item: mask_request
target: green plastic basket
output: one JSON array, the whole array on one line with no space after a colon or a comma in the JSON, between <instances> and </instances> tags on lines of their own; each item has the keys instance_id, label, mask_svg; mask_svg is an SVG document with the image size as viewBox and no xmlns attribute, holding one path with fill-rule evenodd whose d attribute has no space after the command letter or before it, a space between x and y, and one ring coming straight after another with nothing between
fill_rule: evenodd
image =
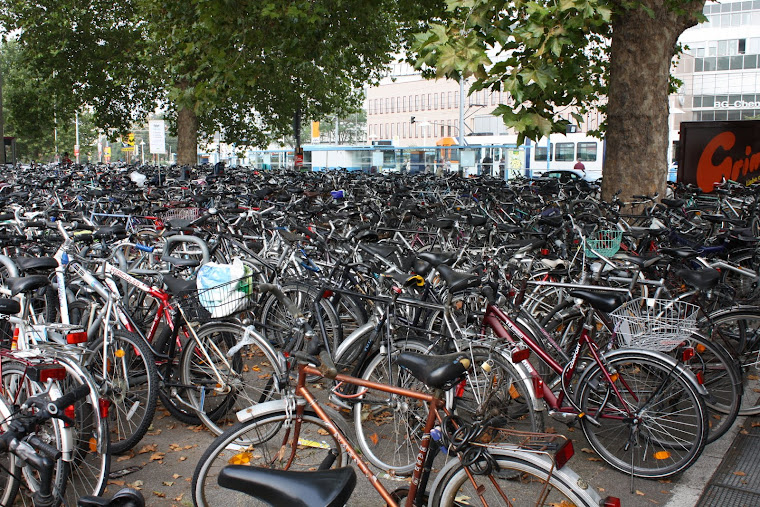
<instances>
[{"instance_id":1,"label":"green plastic basket","mask_svg":"<svg viewBox=\"0 0 760 507\"><path fill-rule=\"evenodd\" d=\"M595 238L586 240L585 253L588 258L597 258L598 254L605 257L610 257L616 254L619 250L622 237L622 231L612 230L601 230L594 233Z\"/></svg>"}]
</instances>

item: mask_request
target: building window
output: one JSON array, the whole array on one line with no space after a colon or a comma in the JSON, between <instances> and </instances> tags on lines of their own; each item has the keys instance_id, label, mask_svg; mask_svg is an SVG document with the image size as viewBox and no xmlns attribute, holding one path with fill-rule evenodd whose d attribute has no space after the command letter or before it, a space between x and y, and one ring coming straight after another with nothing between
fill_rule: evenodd
<instances>
[{"instance_id":1,"label":"building window","mask_svg":"<svg viewBox=\"0 0 760 507\"><path fill-rule=\"evenodd\" d=\"M407 110L407 97L405 96L404 95L402 104L403 110L403 112L406 112Z\"/></svg>"},{"instance_id":2,"label":"building window","mask_svg":"<svg viewBox=\"0 0 760 507\"><path fill-rule=\"evenodd\" d=\"M555 156L557 161L573 161L575 156L575 143L557 143L555 146Z\"/></svg>"},{"instance_id":3,"label":"building window","mask_svg":"<svg viewBox=\"0 0 760 507\"><path fill-rule=\"evenodd\" d=\"M415 103L415 111L419 111L420 105L420 97L419 95L415 95L414 97ZM416 127L415 130L416 132Z\"/></svg>"},{"instance_id":4,"label":"building window","mask_svg":"<svg viewBox=\"0 0 760 507\"><path fill-rule=\"evenodd\" d=\"M421 95L421 100L420 109L424 111L426 108L426 95L424 94Z\"/></svg>"},{"instance_id":5,"label":"building window","mask_svg":"<svg viewBox=\"0 0 760 507\"><path fill-rule=\"evenodd\" d=\"M431 110L433 105L431 94L430 93L427 95L427 99L428 109Z\"/></svg>"},{"instance_id":6,"label":"building window","mask_svg":"<svg viewBox=\"0 0 760 507\"><path fill-rule=\"evenodd\" d=\"M578 142L578 157L581 161L586 162L593 162L597 160L597 142Z\"/></svg>"},{"instance_id":7,"label":"building window","mask_svg":"<svg viewBox=\"0 0 760 507\"><path fill-rule=\"evenodd\" d=\"M437 110L438 108L438 94L434 94L433 97L433 109Z\"/></svg>"},{"instance_id":8,"label":"building window","mask_svg":"<svg viewBox=\"0 0 760 507\"><path fill-rule=\"evenodd\" d=\"M454 92L454 108L458 108L459 106L459 92Z\"/></svg>"},{"instance_id":9,"label":"building window","mask_svg":"<svg viewBox=\"0 0 760 507\"><path fill-rule=\"evenodd\" d=\"M535 161L547 161L547 157L548 149L547 147L541 147L537 146L536 145L534 154L535 152L534 158L535 156Z\"/></svg>"}]
</instances>

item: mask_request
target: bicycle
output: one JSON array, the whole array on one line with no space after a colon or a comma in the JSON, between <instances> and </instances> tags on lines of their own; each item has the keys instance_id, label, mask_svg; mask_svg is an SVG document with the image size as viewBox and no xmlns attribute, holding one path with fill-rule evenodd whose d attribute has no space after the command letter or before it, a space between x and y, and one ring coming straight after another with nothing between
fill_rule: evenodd
<instances>
[{"instance_id":1,"label":"bicycle","mask_svg":"<svg viewBox=\"0 0 760 507\"><path fill-rule=\"evenodd\" d=\"M485 504L504 502L512 494L505 492L512 486L510 473L499 474L496 470L520 470L515 462L520 454L519 449L507 446L487 445L487 451L473 452L469 461L459 461L460 453L467 455L483 433L473 433L468 440L461 428L472 430L473 426L458 425L444 407L443 393L462 379L470 368L470 361L459 353L437 356L401 352L397 362L408 369L409 374L432 389L432 394L366 380L338 373L330 357L299 310L276 289L272 288L293 313L298 325L296 330L307 343L307 351L290 351L289 369L297 365L297 381L295 387L287 390L282 399L259 404L237 413L239 423L218 437L205 452L196 468L192 483L193 502L199 506L226 503L251 503L247 495L237 497L223 487L233 485L242 477L236 490L250 493L253 487L247 479L249 467L259 465L272 471L277 469L303 471L345 466L349 457L355 463L388 505L399 505L403 500L407 506L427 504L426 487L434 459L440 448L434 427L450 425L448 449L452 457L439 475L446 478L435 483L442 495L430 495L441 501L432 505L452 505L469 484ZM422 438L410 486L391 493L384 487L341 430L341 417L333 418L330 407L321 405L310 391L307 382L308 376L321 377L367 389L396 394L409 400L411 413L420 418ZM531 475L537 482L525 482L535 488L530 498L552 497L552 501L568 501L575 505L601 505L601 500L592 488L580 488L576 473L563 466L571 450L566 445L556 449L555 459L545 458L530 462L532 467L520 472ZM479 422L483 428L487 428L499 418ZM272 473L270 477L282 478L282 474ZM350 478L342 482L350 489ZM482 476L476 476L473 470L484 472ZM286 493L282 498L293 498ZM236 465L224 471L229 464ZM337 497L344 498L345 492Z\"/></svg>"}]
</instances>

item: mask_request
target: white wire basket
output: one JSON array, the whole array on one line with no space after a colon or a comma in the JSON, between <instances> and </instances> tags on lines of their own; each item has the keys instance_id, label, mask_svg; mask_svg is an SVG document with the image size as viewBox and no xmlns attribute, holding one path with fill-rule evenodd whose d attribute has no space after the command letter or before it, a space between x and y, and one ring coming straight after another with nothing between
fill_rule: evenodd
<instances>
[{"instance_id":1,"label":"white wire basket","mask_svg":"<svg viewBox=\"0 0 760 507\"><path fill-rule=\"evenodd\" d=\"M173 208L166 211L158 214L161 219L165 221L173 219L192 220L196 220L203 214L203 210L201 208L193 207L189 207L187 208Z\"/></svg>"},{"instance_id":2,"label":"white wire basket","mask_svg":"<svg viewBox=\"0 0 760 507\"><path fill-rule=\"evenodd\" d=\"M637 298L626 303L610 313L620 345L625 347L652 350L666 352L675 348L696 331L697 327L696 323L699 306L682 301L675 301L663 299Z\"/></svg>"}]
</instances>

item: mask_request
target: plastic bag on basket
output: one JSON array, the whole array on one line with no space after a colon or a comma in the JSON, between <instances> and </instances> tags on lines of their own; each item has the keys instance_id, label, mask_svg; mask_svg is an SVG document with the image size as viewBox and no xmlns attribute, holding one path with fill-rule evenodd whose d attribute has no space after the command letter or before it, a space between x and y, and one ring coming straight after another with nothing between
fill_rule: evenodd
<instances>
[{"instance_id":1,"label":"plastic bag on basket","mask_svg":"<svg viewBox=\"0 0 760 507\"><path fill-rule=\"evenodd\" d=\"M246 270L243 264L239 259L235 259L231 264L225 264L210 262L204 265L199 269L196 280L199 302L210 313L212 318L220 318L231 314L244 307L247 293L240 290L241 283L232 283L245 278Z\"/></svg>"}]
</instances>

